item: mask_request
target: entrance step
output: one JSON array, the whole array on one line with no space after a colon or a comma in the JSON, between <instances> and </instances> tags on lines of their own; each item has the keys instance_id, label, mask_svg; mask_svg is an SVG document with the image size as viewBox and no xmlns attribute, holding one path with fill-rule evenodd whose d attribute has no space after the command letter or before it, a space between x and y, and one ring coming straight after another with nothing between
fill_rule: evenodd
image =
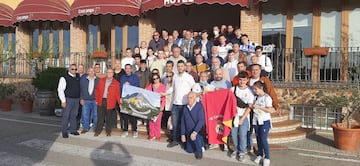
<instances>
[{"instance_id":1,"label":"entrance step","mask_svg":"<svg viewBox=\"0 0 360 166\"><path fill-rule=\"evenodd\" d=\"M270 133L276 133L290 131L295 130L301 126L301 122L294 120L287 120L279 122L274 123L273 121L272 126L272 130L271 128Z\"/></svg>"}]
</instances>

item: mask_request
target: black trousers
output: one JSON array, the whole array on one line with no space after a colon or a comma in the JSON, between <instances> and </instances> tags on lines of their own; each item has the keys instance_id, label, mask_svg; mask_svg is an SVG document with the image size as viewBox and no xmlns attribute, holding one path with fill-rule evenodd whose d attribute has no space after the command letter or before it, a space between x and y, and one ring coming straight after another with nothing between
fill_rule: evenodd
<instances>
[{"instance_id":1,"label":"black trousers","mask_svg":"<svg viewBox=\"0 0 360 166\"><path fill-rule=\"evenodd\" d=\"M101 106L98 106L97 111L98 120L95 133L100 133L102 131L105 121L105 129L107 133L110 133L112 128L112 118L114 110L115 109L109 110L107 108L107 99L103 98Z\"/></svg>"},{"instance_id":2,"label":"black trousers","mask_svg":"<svg viewBox=\"0 0 360 166\"><path fill-rule=\"evenodd\" d=\"M137 131L137 118L133 116L127 114L121 113L120 114L120 118L121 126L123 131L128 131L128 128L129 120L132 126L132 131Z\"/></svg>"}]
</instances>

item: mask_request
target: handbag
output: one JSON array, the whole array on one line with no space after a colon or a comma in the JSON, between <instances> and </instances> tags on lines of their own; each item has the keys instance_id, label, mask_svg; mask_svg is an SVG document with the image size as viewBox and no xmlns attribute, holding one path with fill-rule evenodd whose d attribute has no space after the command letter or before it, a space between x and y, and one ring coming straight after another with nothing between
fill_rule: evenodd
<instances>
[{"instance_id":1,"label":"handbag","mask_svg":"<svg viewBox=\"0 0 360 166\"><path fill-rule=\"evenodd\" d=\"M236 92L237 86L235 86L234 90L234 94L236 98L237 107L242 108L247 108L248 107L248 103L247 105L243 100L236 96Z\"/></svg>"}]
</instances>

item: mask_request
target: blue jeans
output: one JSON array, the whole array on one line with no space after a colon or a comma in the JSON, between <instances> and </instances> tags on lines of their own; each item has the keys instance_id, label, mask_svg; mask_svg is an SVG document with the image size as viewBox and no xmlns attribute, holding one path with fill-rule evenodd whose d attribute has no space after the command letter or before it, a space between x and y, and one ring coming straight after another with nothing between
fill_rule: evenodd
<instances>
[{"instance_id":1,"label":"blue jeans","mask_svg":"<svg viewBox=\"0 0 360 166\"><path fill-rule=\"evenodd\" d=\"M253 141L252 137L253 131L254 126L252 122L253 116L253 111L251 111L249 115L250 119L249 124L250 122L250 127L248 131L247 132L247 146L248 148L252 148L253 146Z\"/></svg>"},{"instance_id":2,"label":"blue jeans","mask_svg":"<svg viewBox=\"0 0 360 166\"><path fill-rule=\"evenodd\" d=\"M172 110L172 122L173 128L172 137L173 141L178 142L179 142L180 138L180 119L182 115L183 110L185 105L173 105Z\"/></svg>"},{"instance_id":3,"label":"blue jeans","mask_svg":"<svg viewBox=\"0 0 360 166\"><path fill-rule=\"evenodd\" d=\"M68 126L70 122L70 132L76 132L77 125L77 121L76 118L78 113L79 101L80 101L79 98L66 98L66 106L63 110L62 117L62 133L64 134L68 133Z\"/></svg>"},{"instance_id":4,"label":"blue jeans","mask_svg":"<svg viewBox=\"0 0 360 166\"><path fill-rule=\"evenodd\" d=\"M84 100L84 104L82 108L82 121L83 129L87 131L90 129L90 123L92 120L93 124L93 130L95 130L97 123L97 108L96 101L94 100Z\"/></svg>"},{"instance_id":5,"label":"blue jeans","mask_svg":"<svg viewBox=\"0 0 360 166\"><path fill-rule=\"evenodd\" d=\"M249 123L248 118L245 118L242 125L239 125L239 127L233 127L231 133L234 146L234 149L237 153L238 151L240 155L245 155L245 153L247 142L247 132L249 128Z\"/></svg>"},{"instance_id":6,"label":"blue jeans","mask_svg":"<svg viewBox=\"0 0 360 166\"><path fill-rule=\"evenodd\" d=\"M262 122L265 124L261 125L254 125L255 132L256 134L256 138L258 146L258 156L263 156L265 152L265 157L266 159L270 159L270 155L268 141L268 136L271 125L270 124L270 120L269 120Z\"/></svg>"}]
</instances>

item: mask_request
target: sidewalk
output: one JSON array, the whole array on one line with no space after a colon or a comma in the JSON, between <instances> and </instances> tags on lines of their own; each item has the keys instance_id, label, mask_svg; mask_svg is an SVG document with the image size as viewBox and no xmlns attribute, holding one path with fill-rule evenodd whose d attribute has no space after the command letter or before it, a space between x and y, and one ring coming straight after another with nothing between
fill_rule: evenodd
<instances>
[{"instance_id":1,"label":"sidewalk","mask_svg":"<svg viewBox=\"0 0 360 166\"><path fill-rule=\"evenodd\" d=\"M360 150L356 152L350 152L337 149L334 146L333 139L333 135L331 131L327 132L320 132L318 131L314 134L309 136L305 139L299 141L291 142L293 143L279 144L273 145L274 149L285 149L305 151L319 153L335 155L346 156L350 156L360 158ZM31 113L25 113L21 112L20 107L19 105L14 104L11 111L9 112L4 112L0 111L0 118L2 114L3 115L10 115L20 117L27 117L39 119L44 119L48 120L61 121L61 117L51 116L40 116L38 111L34 111ZM288 148L283 148L283 147L287 147Z\"/></svg>"}]
</instances>

